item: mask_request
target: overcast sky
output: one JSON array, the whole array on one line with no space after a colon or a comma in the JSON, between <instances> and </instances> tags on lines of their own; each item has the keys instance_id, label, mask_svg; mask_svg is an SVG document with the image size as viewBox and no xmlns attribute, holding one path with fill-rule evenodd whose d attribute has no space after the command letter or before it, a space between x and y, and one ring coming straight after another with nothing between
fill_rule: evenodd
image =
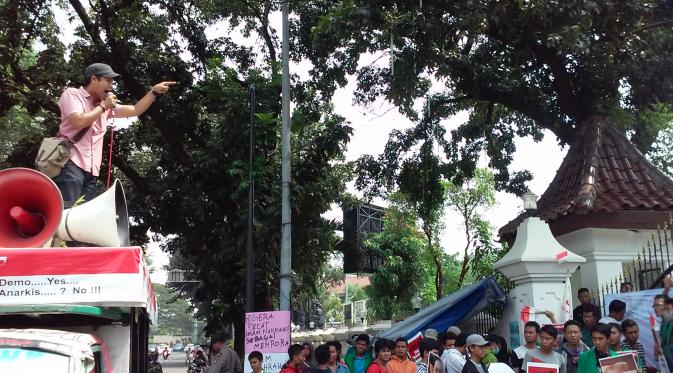
<instances>
[{"instance_id":1,"label":"overcast sky","mask_svg":"<svg viewBox=\"0 0 673 373\"><path fill-rule=\"evenodd\" d=\"M388 103L380 101L368 107L355 106L353 102L354 78L350 78L347 86L338 90L333 99L335 111L347 119L354 130L347 152L347 160L354 160L365 154L377 156L382 152L390 132L394 129L410 128L413 124ZM539 195L543 193L551 181L567 150L559 147L554 136L546 130L544 139L537 144L529 138L516 140L517 149L510 167L511 171L530 170L534 178L528 185L532 192ZM497 196L497 206L483 213L496 229L517 216L522 209L520 200L512 195L499 192ZM444 220L446 228L442 235L442 245L446 252L451 254L460 252L465 243L459 215L448 210ZM162 267L168 263L168 255L162 252L158 244L149 244L149 251L156 269L152 275L153 282L165 283L166 275ZM67 44L72 44L74 25L70 23L65 12L55 9L56 19L61 31L62 40ZM462 113L442 123L449 132L465 121L467 113ZM291 65L291 72L307 78L310 64L305 62ZM363 56L360 64L367 64L377 58L377 63L387 63L388 59L384 56ZM207 34L216 36L225 33L233 34L221 26L213 26ZM259 51L262 43L260 38L253 37L244 41ZM341 220L342 214L335 204L332 210L323 215ZM273 15L272 24L279 29L280 23L280 13ZM487 162L486 156L482 154L481 166L485 166ZM357 193L349 182L350 192ZM385 206L385 201L374 201ZM240 36L239 42L244 39Z\"/></svg>"}]
</instances>

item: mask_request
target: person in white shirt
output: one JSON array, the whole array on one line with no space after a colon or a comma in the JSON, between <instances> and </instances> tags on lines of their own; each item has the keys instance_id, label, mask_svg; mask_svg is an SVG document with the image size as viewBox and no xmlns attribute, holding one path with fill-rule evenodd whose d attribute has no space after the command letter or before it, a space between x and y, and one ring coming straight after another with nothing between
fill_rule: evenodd
<instances>
[{"instance_id":1,"label":"person in white shirt","mask_svg":"<svg viewBox=\"0 0 673 373\"><path fill-rule=\"evenodd\" d=\"M625 315L626 305L623 301L619 300L612 300L609 305L609 315L604 317L599 320L598 324L605 324L616 323L620 325Z\"/></svg>"},{"instance_id":2,"label":"person in white shirt","mask_svg":"<svg viewBox=\"0 0 673 373\"><path fill-rule=\"evenodd\" d=\"M461 373L466 361L465 352L466 354L466 341L467 335L463 334L459 334L456 338L454 343L453 348L444 351L441 357L444 364L446 373Z\"/></svg>"},{"instance_id":3,"label":"person in white shirt","mask_svg":"<svg viewBox=\"0 0 673 373\"><path fill-rule=\"evenodd\" d=\"M533 350L537 348L537 344L540 336L540 327L538 323L534 321L530 321L525 324L524 329L524 336L525 344L514 349L512 359L512 367L515 373L520 373L523 363L524 358L526 354L529 350Z\"/></svg>"}]
</instances>

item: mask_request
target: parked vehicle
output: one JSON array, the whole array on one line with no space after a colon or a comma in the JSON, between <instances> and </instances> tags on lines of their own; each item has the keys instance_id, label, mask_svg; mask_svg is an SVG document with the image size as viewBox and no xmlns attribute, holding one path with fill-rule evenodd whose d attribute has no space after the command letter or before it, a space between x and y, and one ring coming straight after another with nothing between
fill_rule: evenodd
<instances>
[{"instance_id":1,"label":"parked vehicle","mask_svg":"<svg viewBox=\"0 0 673 373\"><path fill-rule=\"evenodd\" d=\"M8 373L21 372L48 372L79 373L100 372L111 372L111 367L107 352L107 347L103 341L89 334L45 329L0 329L0 372Z\"/></svg>"}]
</instances>

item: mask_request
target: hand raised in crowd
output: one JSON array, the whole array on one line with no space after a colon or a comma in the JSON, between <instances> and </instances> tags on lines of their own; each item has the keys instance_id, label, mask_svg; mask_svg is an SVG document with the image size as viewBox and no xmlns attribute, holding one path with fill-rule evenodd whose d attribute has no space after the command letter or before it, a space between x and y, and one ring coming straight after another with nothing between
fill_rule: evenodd
<instances>
[{"instance_id":1,"label":"hand raised in crowd","mask_svg":"<svg viewBox=\"0 0 673 373\"><path fill-rule=\"evenodd\" d=\"M169 89L171 85L173 85L177 83L176 81L164 81L153 86L151 91L157 94L162 94L166 93Z\"/></svg>"},{"instance_id":2,"label":"hand raised in crowd","mask_svg":"<svg viewBox=\"0 0 673 373\"><path fill-rule=\"evenodd\" d=\"M549 310L545 310L544 312L545 316L546 316L550 319L551 323L556 324L555 314L551 311Z\"/></svg>"}]
</instances>

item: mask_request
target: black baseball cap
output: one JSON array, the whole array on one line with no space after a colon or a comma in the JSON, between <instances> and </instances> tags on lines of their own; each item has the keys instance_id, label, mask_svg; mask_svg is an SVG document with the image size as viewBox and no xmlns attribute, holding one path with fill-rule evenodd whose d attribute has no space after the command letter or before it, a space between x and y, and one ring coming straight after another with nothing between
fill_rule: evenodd
<instances>
[{"instance_id":1,"label":"black baseball cap","mask_svg":"<svg viewBox=\"0 0 673 373\"><path fill-rule=\"evenodd\" d=\"M100 76L108 78L115 78L121 75L115 72L114 72L110 66L106 64L102 63L95 63L88 66L85 70L85 79L89 79L92 76Z\"/></svg>"}]
</instances>

